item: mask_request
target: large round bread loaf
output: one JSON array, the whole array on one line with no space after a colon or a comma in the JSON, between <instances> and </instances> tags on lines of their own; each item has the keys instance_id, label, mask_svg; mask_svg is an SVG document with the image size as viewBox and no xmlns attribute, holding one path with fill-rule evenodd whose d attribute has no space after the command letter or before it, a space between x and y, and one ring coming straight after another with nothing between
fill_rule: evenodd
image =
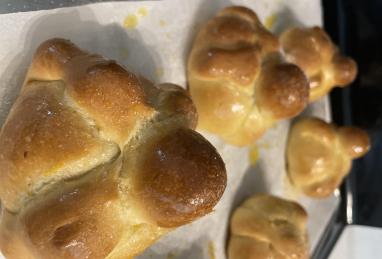
<instances>
[{"instance_id":1,"label":"large round bread loaf","mask_svg":"<svg viewBox=\"0 0 382 259\"><path fill-rule=\"evenodd\" d=\"M85 52L66 40L53 39L43 43L37 50L20 93L0 133L0 194L1 204L0 227L0 244L3 254L9 259L76 258L130 258L138 254L169 230L192 221L210 212L223 194L226 184L226 175L224 163L213 146L204 138L193 130L197 120L196 110L187 92L176 85L166 84L155 86L148 81L129 72L114 62Z\"/></svg>"}]
</instances>

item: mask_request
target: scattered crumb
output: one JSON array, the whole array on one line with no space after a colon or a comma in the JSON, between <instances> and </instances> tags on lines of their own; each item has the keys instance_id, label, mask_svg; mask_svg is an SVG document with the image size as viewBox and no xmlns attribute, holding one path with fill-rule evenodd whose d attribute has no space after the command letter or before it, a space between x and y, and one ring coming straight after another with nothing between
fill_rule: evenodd
<instances>
[{"instance_id":1,"label":"scattered crumb","mask_svg":"<svg viewBox=\"0 0 382 259\"><path fill-rule=\"evenodd\" d=\"M166 38L171 39L172 37L171 33L167 33L165 34Z\"/></svg>"},{"instance_id":2,"label":"scattered crumb","mask_svg":"<svg viewBox=\"0 0 382 259\"><path fill-rule=\"evenodd\" d=\"M167 256L167 259L174 259L176 255L174 252L169 252Z\"/></svg>"},{"instance_id":3,"label":"scattered crumb","mask_svg":"<svg viewBox=\"0 0 382 259\"><path fill-rule=\"evenodd\" d=\"M164 69L162 68L157 68L155 72L156 76L159 78L163 77L164 73Z\"/></svg>"},{"instance_id":4,"label":"scattered crumb","mask_svg":"<svg viewBox=\"0 0 382 259\"><path fill-rule=\"evenodd\" d=\"M120 51L120 56L125 59L127 59L129 55L128 49L126 48L121 48Z\"/></svg>"},{"instance_id":5,"label":"scattered crumb","mask_svg":"<svg viewBox=\"0 0 382 259\"><path fill-rule=\"evenodd\" d=\"M160 20L159 23L160 26L163 27L167 25L166 21L162 20Z\"/></svg>"},{"instance_id":6,"label":"scattered crumb","mask_svg":"<svg viewBox=\"0 0 382 259\"><path fill-rule=\"evenodd\" d=\"M208 244L208 252L210 259L216 259L215 254L215 247L213 241L209 241Z\"/></svg>"},{"instance_id":7,"label":"scattered crumb","mask_svg":"<svg viewBox=\"0 0 382 259\"><path fill-rule=\"evenodd\" d=\"M137 24L138 24L138 20L137 16L133 14L129 14L125 19L123 24L125 28L129 29L133 29L136 28Z\"/></svg>"},{"instance_id":8,"label":"scattered crumb","mask_svg":"<svg viewBox=\"0 0 382 259\"><path fill-rule=\"evenodd\" d=\"M259 150L256 144L253 144L249 149L249 160L251 165L254 166L255 166L258 161L259 157Z\"/></svg>"},{"instance_id":9,"label":"scattered crumb","mask_svg":"<svg viewBox=\"0 0 382 259\"><path fill-rule=\"evenodd\" d=\"M137 15L135 14L129 14L125 19L123 23L124 27L128 29L133 29L137 27L138 23L140 17L144 17L148 15L148 12L146 8L144 7L142 7L137 10Z\"/></svg>"},{"instance_id":10,"label":"scattered crumb","mask_svg":"<svg viewBox=\"0 0 382 259\"><path fill-rule=\"evenodd\" d=\"M266 17L264 25L265 25L265 26L268 30L272 29L276 21L277 17L277 15L275 14L271 15L268 15L270 16Z\"/></svg>"},{"instance_id":11,"label":"scattered crumb","mask_svg":"<svg viewBox=\"0 0 382 259\"><path fill-rule=\"evenodd\" d=\"M143 17L147 16L148 12L146 8L144 7L142 7L138 9L138 14Z\"/></svg>"}]
</instances>

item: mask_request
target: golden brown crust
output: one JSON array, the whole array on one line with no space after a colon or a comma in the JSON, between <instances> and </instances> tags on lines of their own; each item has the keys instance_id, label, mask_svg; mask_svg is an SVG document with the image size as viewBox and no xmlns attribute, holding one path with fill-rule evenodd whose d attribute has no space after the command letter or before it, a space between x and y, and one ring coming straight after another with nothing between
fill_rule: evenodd
<instances>
[{"instance_id":1,"label":"golden brown crust","mask_svg":"<svg viewBox=\"0 0 382 259\"><path fill-rule=\"evenodd\" d=\"M156 115L156 120L159 120L177 117L180 121L180 125L194 129L195 130L198 119L198 115L194 104L187 90L177 85L170 83L164 83L157 85L155 85L147 79L140 77L140 81L142 85L144 91L148 99L148 103L157 110L161 113Z\"/></svg>"},{"instance_id":2,"label":"golden brown crust","mask_svg":"<svg viewBox=\"0 0 382 259\"><path fill-rule=\"evenodd\" d=\"M165 83L158 86L160 90L157 96L157 105L158 109L162 111L162 113L167 115L168 117L173 116L180 116L184 118L186 123L191 129L195 129L197 125L198 117L197 111L191 98L188 92L184 89L176 85L168 83Z\"/></svg>"},{"instance_id":3,"label":"golden brown crust","mask_svg":"<svg viewBox=\"0 0 382 259\"><path fill-rule=\"evenodd\" d=\"M310 28L293 28L284 32L280 38L280 42L288 61L297 64L306 74L310 81L310 101L313 101L327 94L334 86L345 86L349 84L355 79L357 72L357 67L354 60L341 54L324 30L318 27Z\"/></svg>"},{"instance_id":4,"label":"golden brown crust","mask_svg":"<svg viewBox=\"0 0 382 259\"><path fill-rule=\"evenodd\" d=\"M243 6L230 6L221 10L217 15L218 16L236 16L242 19L244 19L252 23L256 24L260 23L260 21L255 13L251 10Z\"/></svg>"},{"instance_id":5,"label":"golden brown crust","mask_svg":"<svg viewBox=\"0 0 382 259\"><path fill-rule=\"evenodd\" d=\"M211 144L207 143L201 135L191 130L181 129L177 129L172 132L152 141L146 139L147 144L142 145L134 152L145 152L141 164L140 174L136 176L133 185L133 194L146 209L151 218L155 220L158 225L162 227L178 227L212 211L213 207L223 194L226 184L226 177L224 173L224 162L217 154L215 149Z\"/></svg>"},{"instance_id":6,"label":"golden brown crust","mask_svg":"<svg viewBox=\"0 0 382 259\"><path fill-rule=\"evenodd\" d=\"M154 85L147 80L134 75L112 61L84 52L68 41L54 38L42 44L37 50L20 95L14 105L0 133L0 199L2 203L0 218L0 247L7 257L16 259L75 258L133 258L173 227L182 225L211 212L223 193L226 183L225 166L217 152L203 137L192 130L196 126L197 116L196 110L187 91L173 84ZM166 153L167 159L163 160L158 152Z\"/></svg>"},{"instance_id":7,"label":"golden brown crust","mask_svg":"<svg viewBox=\"0 0 382 259\"><path fill-rule=\"evenodd\" d=\"M100 128L111 140L119 142L124 142L128 140L139 123L148 118L154 116L154 111L147 103L147 98L139 80L137 76L127 71L113 61L107 60L97 55L92 55L78 49L74 44L62 39L52 39L43 43L37 50L27 76L26 85L31 81L36 80L46 81L47 80L63 80L67 85L67 91L71 98L94 120Z\"/></svg>"},{"instance_id":8,"label":"golden brown crust","mask_svg":"<svg viewBox=\"0 0 382 259\"><path fill-rule=\"evenodd\" d=\"M271 258L308 258L308 245L306 227L307 215L304 209L297 203L279 198L269 195L259 195L251 197L247 200L238 208L234 211L231 221L231 235L228 247L228 254L230 259Z\"/></svg>"},{"instance_id":9,"label":"golden brown crust","mask_svg":"<svg viewBox=\"0 0 382 259\"><path fill-rule=\"evenodd\" d=\"M370 140L368 134L364 131L358 128L354 127L351 127L347 126L349 127L340 127L338 130L340 141L345 150L351 158L355 159L363 156L369 151L370 147Z\"/></svg>"},{"instance_id":10,"label":"golden brown crust","mask_svg":"<svg viewBox=\"0 0 382 259\"><path fill-rule=\"evenodd\" d=\"M265 66L264 65L258 80L258 86L255 90L256 101L258 106L265 110L270 111L275 118L280 119L293 117L303 110L308 100L309 90L306 86L306 79L298 67L288 64L270 64ZM280 87L280 82L282 82L282 87Z\"/></svg>"},{"instance_id":11,"label":"golden brown crust","mask_svg":"<svg viewBox=\"0 0 382 259\"><path fill-rule=\"evenodd\" d=\"M38 254L47 255L51 258L105 258L113 249L121 237L123 229L123 225L119 216L120 214L118 200L118 188L117 183L107 179L103 179L93 183L89 183L58 194L48 199L42 205L37 205L20 219L20 224L24 224L26 233Z\"/></svg>"},{"instance_id":12,"label":"golden brown crust","mask_svg":"<svg viewBox=\"0 0 382 259\"><path fill-rule=\"evenodd\" d=\"M231 236L229 243L228 258L231 259L270 259L268 258L277 259L285 259L285 257L280 254L272 245L267 242L265 242L241 236Z\"/></svg>"},{"instance_id":13,"label":"golden brown crust","mask_svg":"<svg viewBox=\"0 0 382 259\"><path fill-rule=\"evenodd\" d=\"M287 162L288 174L293 185L307 195L316 198L322 198L331 195L335 189L339 186L343 179L348 173L351 167L351 160L363 155L369 150L370 144L369 139L366 133L358 128L350 127L336 127L321 120L316 118L304 118L295 123L292 127L290 133L287 148Z\"/></svg>"},{"instance_id":14,"label":"golden brown crust","mask_svg":"<svg viewBox=\"0 0 382 259\"><path fill-rule=\"evenodd\" d=\"M308 82L302 71L294 65L288 64L282 64L278 39L265 29L254 12L244 7L234 6L223 9L202 28L195 38L188 62L188 80L191 94L199 114L199 127L214 133L231 143L237 145L248 145L261 135L277 120L294 116L303 110L307 103Z\"/></svg>"},{"instance_id":15,"label":"golden brown crust","mask_svg":"<svg viewBox=\"0 0 382 259\"><path fill-rule=\"evenodd\" d=\"M249 47L234 50L216 49L209 49L208 51L199 53L199 57L196 57L195 69L199 76L208 79L220 78L222 79L229 80L243 87L251 87L250 83L254 81L256 73L259 68L259 54L255 47Z\"/></svg>"},{"instance_id":16,"label":"golden brown crust","mask_svg":"<svg viewBox=\"0 0 382 259\"><path fill-rule=\"evenodd\" d=\"M105 258L120 239L124 227L120 211L121 209L119 198L118 187L116 180L116 162L106 166L102 166L77 180L69 180L55 185L50 192L31 201L18 213L11 213L3 207L3 214L0 220L0 243L3 254L8 258Z\"/></svg>"},{"instance_id":17,"label":"golden brown crust","mask_svg":"<svg viewBox=\"0 0 382 259\"><path fill-rule=\"evenodd\" d=\"M52 182L58 177L63 178L71 177L83 174L88 170L116 156L119 151L117 145L98 138L98 134L95 128L88 125L84 119L73 109L63 104L64 94L64 85L59 82L35 82L28 85L16 102L6 123L1 132L0 143L1 147L0 152L0 196L4 206L10 210L15 211L20 208L22 200L31 196L44 186L42 182L41 187L33 188L37 181ZM69 168L70 172L66 174L62 173ZM104 155L104 159L93 159Z\"/></svg>"}]
</instances>

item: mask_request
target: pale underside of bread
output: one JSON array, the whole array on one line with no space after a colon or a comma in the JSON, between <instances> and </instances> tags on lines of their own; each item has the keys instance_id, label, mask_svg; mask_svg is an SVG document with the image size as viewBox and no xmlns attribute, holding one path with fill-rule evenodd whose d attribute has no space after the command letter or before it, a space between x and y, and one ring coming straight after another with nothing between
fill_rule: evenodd
<instances>
[{"instance_id":1,"label":"pale underside of bread","mask_svg":"<svg viewBox=\"0 0 382 259\"><path fill-rule=\"evenodd\" d=\"M131 73L115 63L99 56L86 53L67 40L54 39L43 43L36 52L22 89L0 133L0 142L4 147L0 152L0 196L2 204L0 222L0 247L7 258L130 258L140 253L161 236L174 228L187 223L210 212L222 195L226 184L226 176L223 162L213 146L199 134L193 131L196 124L197 114L188 93L178 86L170 84L155 86L150 82Z\"/></svg>"}]
</instances>

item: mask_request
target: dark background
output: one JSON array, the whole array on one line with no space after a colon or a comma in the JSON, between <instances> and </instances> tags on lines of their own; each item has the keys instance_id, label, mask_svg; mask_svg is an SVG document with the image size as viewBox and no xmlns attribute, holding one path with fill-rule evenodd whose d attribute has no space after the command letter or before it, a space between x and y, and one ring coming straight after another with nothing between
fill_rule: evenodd
<instances>
[{"instance_id":1,"label":"dark background","mask_svg":"<svg viewBox=\"0 0 382 259\"><path fill-rule=\"evenodd\" d=\"M353 162L353 167L350 174L341 186L341 206L334 216L313 256L316 259L327 258L337 239L346 225L351 224L365 225L377 227L382 227L382 93L382 0L323 0L324 20L324 26L326 30L342 51L356 60L359 72L356 80L350 87L333 90L330 95L333 119L338 125L353 125L363 128L370 134L372 148L366 156Z\"/></svg>"},{"instance_id":2,"label":"dark background","mask_svg":"<svg viewBox=\"0 0 382 259\"><path fill-rule=\"evenodd\" d=\"M333 119L339 125L356 125L368 131L372 140L372 149L364 158L355 161L351 178L354 182L354 200L353 223L382 227L382 176L381 172L382 166L382 148L382 40L382 0L368 0L364 1L354 0L324 0L324 26L336 43L340 45L342 51L351 56L357 61L359 72L357 80L348 88L342 89L335 89L331 94L331 99Z\"/></svg>"}]
</instances>

